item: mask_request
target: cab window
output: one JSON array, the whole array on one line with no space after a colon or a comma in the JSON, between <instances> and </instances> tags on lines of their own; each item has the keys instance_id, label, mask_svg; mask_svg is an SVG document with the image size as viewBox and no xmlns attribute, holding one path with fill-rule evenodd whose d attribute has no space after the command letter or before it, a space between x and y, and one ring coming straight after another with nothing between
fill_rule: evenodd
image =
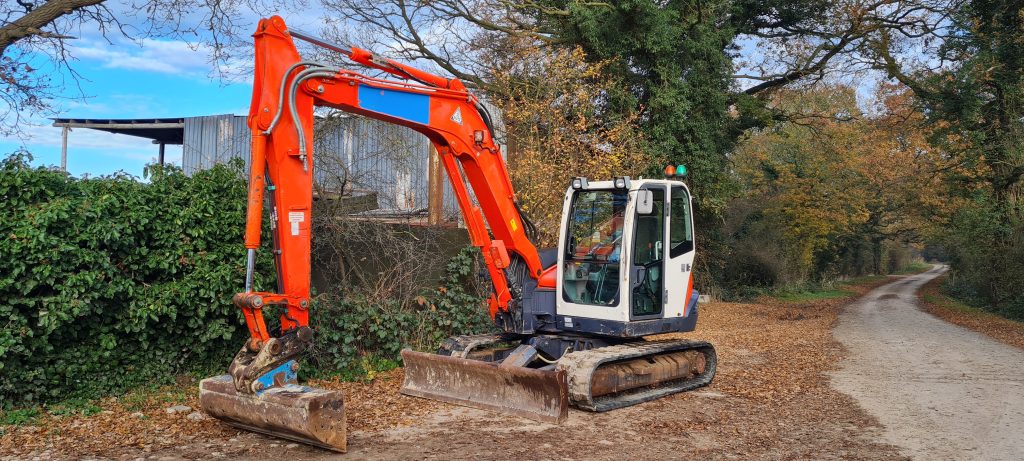
<instances>
[{"instance_id":1,"label":"cab window","mask_svg":"<svg viewBox=\"0 0 1024 461\"><path fill-rule=\"evenodd\" d=\"M670 257L676 257L694 250L694 244L689 194L685 188L681 186L673 186L671 194L670 233Z\"/></svg>"},{"instance_id":2,"label":"cab window","mask_svg":"<svg viewBox=\"0 0 1024 461\"><path fill-rule=\"evenodd\" d=\"M622 249L623 222L628 196L625 190L586 190L574 194L566 235L563 275L563 299L571 303L611 306L619 305L619 272Z\"/></svg>"}]
</instances>

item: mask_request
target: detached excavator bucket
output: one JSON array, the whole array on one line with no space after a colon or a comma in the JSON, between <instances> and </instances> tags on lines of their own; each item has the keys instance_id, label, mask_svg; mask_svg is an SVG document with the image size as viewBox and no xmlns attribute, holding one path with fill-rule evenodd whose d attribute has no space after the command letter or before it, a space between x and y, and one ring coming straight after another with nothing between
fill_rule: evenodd
<instances>
[{"instance_id":1,"label":"detached excavator bucket","mask_svg":"<svg viewBox=\"0 0 1024 461\"><path fill-rule=\"evenodd\" d=\"M200 384L200 404L207 413L236 427L308 444L339 452L346 452L346 425L343 398L341 391L331 391L292 384L271 388L258 394L247 394L236 391L229 374L203 379Z\"/></svg>"},{"instance_id":2,"label":"detached excavator bucket","mask_svg":"<svg viewBox=\"0 0 1024 461\"><path fill-rule=\"evenodd\" d=\"M559 423L566 418L568 410L568 392L564 371L548 371L516 366L502 366L496 363L405 350L401 353L405 366L405 380L400 392L407 395L438 400L476 408L511 414L542 422Z\"/></svg>"}]
</instances>

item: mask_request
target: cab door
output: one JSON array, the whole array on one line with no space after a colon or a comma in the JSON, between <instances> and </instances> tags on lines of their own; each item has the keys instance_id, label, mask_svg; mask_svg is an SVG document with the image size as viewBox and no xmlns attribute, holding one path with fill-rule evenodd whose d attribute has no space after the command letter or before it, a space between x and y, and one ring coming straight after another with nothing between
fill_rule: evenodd
<instances>
[{"instance_id":1,"label":"cab door","mask_svg":"<svg viewBox=\"0 0 1024 461\"><path fill-rule=\"evenodd\" d=\"M667 252L665 245L668 189L662 183L645 184L640 190L650 190L653 203L651 213L641 214L638 209L634 211L629 278L631 290L629 313L629 320L644 320L662 318L665 313L665 256Z\"/></svg>"},{"instance_id":2,"label":"cab door","mask_svg":"<svg viewBox=\"0 0 1024 461\"><path fill-rule=\"evenodd\" d=\"M667 207L666 232L669 237L665 250L665 317L688 316L691 297L695 295L692 273L695 254L695 245L692 212L692 201L688 190L684 185L676 183L670 186L670 199Z\"/></svg>"}]
</instances>

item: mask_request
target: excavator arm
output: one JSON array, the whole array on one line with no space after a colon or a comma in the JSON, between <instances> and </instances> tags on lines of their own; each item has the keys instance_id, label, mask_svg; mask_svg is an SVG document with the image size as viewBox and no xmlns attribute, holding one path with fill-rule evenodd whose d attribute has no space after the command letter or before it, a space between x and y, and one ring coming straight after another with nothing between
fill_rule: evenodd
<instances>
[{"instance_id":1,"label":"excavator arm","mask_svg":"<svg viewBox=\"0 0 1024 461\"><path fill-rule=\"evenodd\" d=\"M234 302L243 311L250 335L248 353L257 354L269 343L274 350L264 354L278 359L249 361L248 379L236 379L236 384L250 385L258 372L298 355L309 337L311 219L313 180L313 131L315 106L329 107L408 127L425 135L435 147L451 183L473 245L480 248L494 288L489 300L491 318L509 310L520 280L510 280L505 269L517 263L526 269L515 271L536 279L542 270L539 254L527 233L532 225L522 217L500 148L495 141L488 117L475 96L458 80L433 75L354 47L347 50L298 33L300 37L342 52L357 63L420 83L381 80L343 69L302 60L282 19L277 16L262 20L255 35L255 81L248 122L253 134L245 243L248 253L246 291L235 296ZM279 287L277 292L252 292L253 260L260 244L264 191L270 191L270 209ZM262 313L263 305L284 305L280 320L282 336L295 330L300 341L272 341ZM472 203L468 183L479 206Z\"/></svg>"},{"instance_id":2,"label":"excavator arm","mask_svg":"<svg viewBox=\"0 0 1024 461\"><path fill-rule=\"evenodd\" d=\"M536 231L519 209L505 164L485 110L460 81L437 76L353 47L347 49L298 32L290 33L280 16L261 20L255 35L254 88L247 122L252 132L245 245L247 252L245 291L235 295L232 302L242 310L250 337L229 366L228 374L202 380L199 397L205 411L231 424L344 452L345 448L344 404L341 393L297 385L298 359L311 343L310 315L311 225L315 153L313 147L314 107L328 107L412 128L426 136L436 149L453 188L473 244L481 249L494 289L489 298L489 310L496 323L513 329L511 311L520 295L524 277L538 278L542 270L539 255L528 234ZM355 62L407 80L396 81L374 78L336 67L302 59L292 38L298 38L340 52ZM255 253L260 246L264 210L269 210L278 285L275 291L253 291ZM281 305L280 331L270 331L263 315L264 306Z\"/></svg>"}]
</instances>

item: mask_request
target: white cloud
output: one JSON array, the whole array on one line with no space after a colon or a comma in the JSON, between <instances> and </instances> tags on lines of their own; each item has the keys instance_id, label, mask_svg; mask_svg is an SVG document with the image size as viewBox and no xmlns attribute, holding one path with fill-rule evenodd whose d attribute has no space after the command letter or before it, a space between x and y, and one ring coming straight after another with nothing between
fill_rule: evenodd
<instances>
[{"instance_id":1,"label":"white cloud","mask_svg":"<svg viewBox=\"0 0 1024 461\"><path fill-rule=\"evenodd\" d=\"M118 69L137 70L178 75L208 75L211 68L209 47L201 44L192 44L184 41L172 40L144 39L138 45L126 44L114 44L93 41L84 43L75 47L74 54L79 58L100 61L104 67Z\"/></svg>"}]
</instances>

